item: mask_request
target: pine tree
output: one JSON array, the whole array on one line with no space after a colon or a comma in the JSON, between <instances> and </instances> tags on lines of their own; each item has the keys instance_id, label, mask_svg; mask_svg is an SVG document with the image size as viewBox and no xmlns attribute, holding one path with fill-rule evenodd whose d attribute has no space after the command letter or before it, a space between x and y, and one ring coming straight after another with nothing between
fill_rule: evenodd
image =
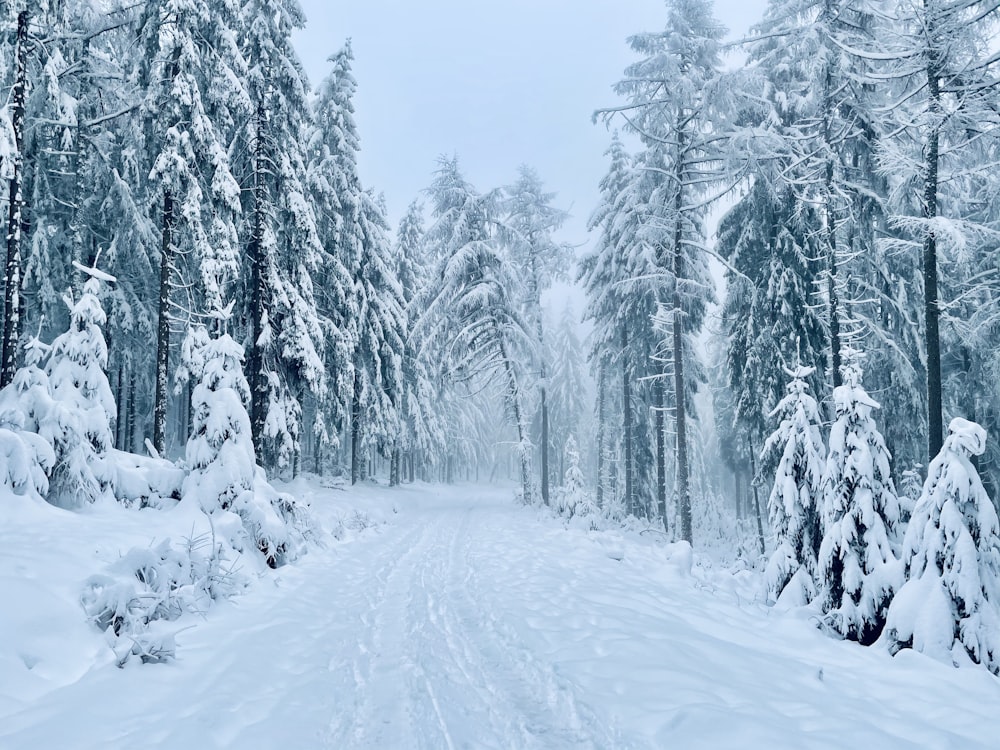
<instances>
[{"instance_id":1,"label":"pine tree","mask_svg":"<svg viewBox=\"0 0 1000 750\"><path fill-rule=\"evenodd\" d=\"M822 514L823 538L819 552L820 603L828 625L845 638L869 645L879 637L884 626L889 603L901 584L901 567L891 546L890 537L896 533L900 511L889 468L889 455L870 412L880 406L869 397L861 384L861 368L853 360L854 353L849 350L851 356L843 374L844 383L833 391L837 417L831 428L828 456L822 483Z\"/></svg>"},{"instance_id":2,"label":"pine tree","mask_svg":"<svg viewBox=\"0 0 1000 750\"><path fill-rule=\"evenodd\" d=\"M906 532L903 547L904 582L889 607L885 639L892 653L908 647L951 662L963 652L973 661L984 665L995 674L1000 672L1000 526L994 506L983 487L970 457L982 455L986 446L986 433L979 425L957 417L949 424L949 434L940 452L929 465L928 476Z\"/></svg>"},{"instance_id":3,"label":"pine tree","mask_svg":"<svg viewBox=\"0 0 1000 750\"><path fill-rule=\"evenodd\" d=\"M102 282L114 282L114 278L93 268L85 268L77 263L76 268L87 275L80 298L71 304L70 328L54 340L46 360L45 371L55 404L52 418L57 426L51 427L56 463L51 478L48 500L63 507L73 507L112 495L112 468L105 458L114 445L111 424L116 414L115 404L105 370L107 363L107 348L102 329L107 320L99 299Z\"/></svg>"},{"instance_id":4,"label":"pine tree","mask_svg":"<svg viewBox=\"0 0 1000 750\"><path fill-rule=\"evenodd\" d=\"M781 454L768 502L769 519L776 538L776 547L769 561L766 573L769 599L777 600L796 576L802 589L802 603L814 595L814 581L818 572L817 557L821 540L820 511L820 492L824 469L824 449L819 427L819 411L815 400L809 393L808 378L814 373L814 367L800 367L786 372L792 379L786 388L787 394L771 414L780 416L780 425L765 443L764 450L780 450Z\"/></svg>"}]
</instances>

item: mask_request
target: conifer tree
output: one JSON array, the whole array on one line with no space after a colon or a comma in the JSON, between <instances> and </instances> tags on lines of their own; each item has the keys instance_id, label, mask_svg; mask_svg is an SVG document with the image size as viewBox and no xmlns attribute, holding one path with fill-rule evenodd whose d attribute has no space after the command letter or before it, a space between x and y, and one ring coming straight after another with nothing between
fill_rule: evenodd
<instances>
[{"instance_id":1,"label":"conifer tree","mask_svg":"<svg viewBox=\"0 0 1000 750\"><path fill-rule=\"evenodd\" d=\"M849 359L843 375L844 383L836 388L833 395L837 417L831 429L826 467L822 482L822 514L823 536L819 551L820 602L828 625L845 638L869 645L879 637L884 626L889 603L901 584L901 566L892 549L891 536L897 533L900 511L889 467L889 456L870 411L880 407L861 386L861 369L854 359L855 352L848 350Z\"/></svg>"},{"instance_id":2,"label":"conifer tree","mask_svg":"<svg viewBox=\"0 0 1000 750\"><path fill-rule=\"evenodd\" d=\"M802 589L802 604L814 594L814 581L818 571L817 557L821 540L820 509L820 492L824 469L824 449L819 427L819 411L815 400L809 393L808 380L815 368L801 366L786 373L792 378L786 389L787 394L770 416L780 415L780 425L765 443L764 450L780 450L780 457L768 503L768 512L772 530L776 536L775 547L766 570L768 597L776 601L792 580L797 578Z\"/></svg>"},{"instance_id":3,"label":"conifer tree","mask_svg":"<svg viewBox=\"0 0 1000 750\"><path fill-rule=\"evenodd\" d=\"M928 469L928 474L905 535L902 558L905 580L889 607L885 638L891 653L909 647L945 661L960 660L963 653L995 674L1000 673L1000 524L993 504L984 489L971 459L984 453L987 433L978 424L954 417L949 426L949 436Z\"/></svg>"},{"instance_id":4,"label":"conifer tree","mask_svg":"<svg viewBox=\"0 0 1000 750\"><path fill-rule=\"evenodd\" d=\"M244 0L240 10L241 51L248 64L248 89L252 112L240 141L250 161L245 166L244 215L247 220L246 274L248 331L247 376L251 391L251 422L257 456L266 467L297 470L302 408L306 392L321 395L326 387L323 358L323 326L317 313L312 275L321 263L321 246L312 205L306 200L304 151L310 114L307 102L308 83L292 45L291 34L305 22L297 0Z\"/></svg>"},{"instance_id":5,"label":"conifer tree","mask_svg":"<svg viewBox=\"0 0 1000 750\"><path fill-rule=\"evenodd\" d=\"M107 320L99 298L102 282L115 282L114 278L96 269L75 265L87 276L81 296L75 302L67 300L71 307L70 328L54 340L46 360L45 370L54 403L52 435L56 459L49 490L49 501L64 507L73 507L112 495L112 468L105 459L114 444L111 426L117 412L105 369L107 365L107 348L102 328Z\"/></svg>"},{"instance_id":6,"label":"conifer tree","mask_svg":"<svg viewBox=\"0 0 1000 750\"><path fill-rule=\"evenodd\" d=\"M541 295L552 283L565 275L570 257L570 247L554 240L552 234L561 227L567 216L565 212L551 205L556 194L545 192L542 181L532 168L521 165L517 182L507 188L506 225L509 232L508 247L512 263L526 271L524 308L527 319L532 321L535 335L541 431L540 456L540 486L542 502L549 505L549 486L550 426L548 397L550 368L547 352L543 310L541 304Z\"/></svg>"}]
</instances>

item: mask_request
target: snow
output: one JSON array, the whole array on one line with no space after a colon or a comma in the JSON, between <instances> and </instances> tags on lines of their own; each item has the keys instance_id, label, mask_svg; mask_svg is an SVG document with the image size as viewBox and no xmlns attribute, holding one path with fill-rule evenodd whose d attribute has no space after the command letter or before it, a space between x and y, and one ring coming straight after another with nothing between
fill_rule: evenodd
<instances>
[{"instance_id":1,"label":"snow","mask_svg":"<svg viewBox=\"0 0 1000 750\"><path fill-rule=\"evenodd\" d=\"M0 539L6 562L0 569L0 747L9 750L44 748L455 748L996 747L1000 682L982 667L956 669L908 649L893 658L884 650L831 639L816 629L807 609L770 609L759 598L760 574L718 570L685 544L665 545L639 533L579 529L546 511L514 505L512 489L471 486L327 487L313 477L278 488L308 502L322 527L306 555L277 571L251 566L252 585L241 595L214 604L201 615L185 614L175 622L177 658L171 663L142 665L135 659L119 670L102 634L87 622L79 600L88 577L108 571L133 547L156 549L167 537L177 541L201 532L191 524L205 516L185 502L168 510L128 509L103 501L74 513L9 493L0 499Z\"/></svg>"}]
</instances>

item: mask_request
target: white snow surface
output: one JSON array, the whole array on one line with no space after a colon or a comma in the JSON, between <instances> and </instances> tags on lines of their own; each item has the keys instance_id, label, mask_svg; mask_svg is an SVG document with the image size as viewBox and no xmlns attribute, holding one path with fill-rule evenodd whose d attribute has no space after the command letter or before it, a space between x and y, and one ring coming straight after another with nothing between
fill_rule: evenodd
<instances>
[{"instance_id":1,"label":"white snow surface","mask_svg":"<svg viewBox=\"0 0 1000 750\"><path fill-rule=\"evenodd\" d=\"M544 511L515 506L510 488L418 486L343 490L300 479L285 489L308 501L325 528L325 543L283 569L261 572L247 592L177 621L177 660L162 665L130 661L120 670L101 633L86 622L79 600L84 581L134 547L190 534L191 517L163 510L127 510L105 503L74 513L7 495L0 504L0 746L5 750L57 748L477 748L995 748L1000 734L1000 680L978 667L956 669L909 650L892 659L885 650L832 639L818 631L801 608L781 612L762 604L760 576L714 569L684 544L662 545L649 535L569 527Z\"/></svg>"}]
</instances>

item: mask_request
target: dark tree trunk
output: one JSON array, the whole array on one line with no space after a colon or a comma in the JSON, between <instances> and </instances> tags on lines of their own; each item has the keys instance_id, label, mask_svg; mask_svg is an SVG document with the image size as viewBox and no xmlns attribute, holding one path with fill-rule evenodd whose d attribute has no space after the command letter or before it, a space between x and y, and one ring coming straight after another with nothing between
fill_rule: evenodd
<instances>
[{"instance_id":1,"label":"dark tree trunk","mask_svg":"<svg viewBox=\"0 0 1000 750\"><path fill-rule=\"evenodd\" d=\"M160 455L165 455L168 372L169 362L169 313L171 274L173 259L172 231L174 220L174 200L170 191L166 190L163 195L161 233L161 257L157 333L155 396L153 419L153 446Z\"/></svg>"},{"instance_id":2,"label":"dark tree trunk","mask_svg":"<svg viewBox=\"0 0 1000 750\"><path fill-rule=\"evenodd\" d=\"M355 370L352 394L351 417L351 485L356 484L359 480L362 469L360 451L360 424L361 420L360 397L360 384L357 369Z\"/></svg>"},{"instance_id":3,"label":"dark tree trunk","mask_svg":"<svg viewBox=\"0 0 1000 750\"><path fill-rule=\"evenodd\" d=\"M941 361L939 323L939 310L936 238L933 228L927 227L923 245L923 262L925 337L927 366L926 377L928 428L928 463L941 451L943 438ZM925 150L926 166L922 216L927 221L936 219L938 212L939 124L941 112L940 78L937 64L933 60L927 67L927 78L933 123Z\"/></svg>"},{"instance_id":4,"label":"dark tree trunk","mask_svg":"<svg viewBox=\"0 0 1000 750\"><path fill-rule=\"evenodd\" d=\"M267 415L269 386L264 355L260 341L265 323L269 325L265 284L263 238L266 225L267 193L265 177L267 166L265 143L266 117L263 100L257 102L253 163L253 224L248 246L248 261L250 274L249 299L251 329L250 344L247 360L247 375L251 393L251 408L250 412L252 438L258 461L265 463L263 438Z\"/></svg>"},{"instance_id":5,"label":"dark tree trunk","mask_svg":"<svg viewBox=\"0 0 1000 750\"><path fill-rule=\"evenodd\" d=\"M29 17L27 10L18 14L16 38L16 70L11 100L12 116L11 121L15 142L13 173L9 186L9 203L6 264L4 275L4 317L0 358L0 389L12 381L17 369L21 298L21 256L20 251L23 220L23 168L25 102L27 94L27 53Z\"/></svg>"},{"instance_id":6,"label":"dark tree trunk","mask_svg":"<svg viewBox=\"0 0 1000 750\"><path fill-rule=\"evenodd\" d=\"M400 482L401 456L401 450L398 445L393 447L390 462L390 473L389 482L390 486L398 486Z\"/></svg>"},{"instance_id":7,"label":"dark tree trunk","mask_svg":"<svg viewBox=\"0 0 1000 750\"><path fill-rule=\"evenodd\" d=\"M664 381L662 377L656 379L654 386L655 408L656 452L657 480L657 508L662 521L665 533L669 531L667 508L666 451L665 418L666 401Z\"/></svg>"},{"instance_id":8,"label":"dark tree trunk","mask_svg":"<svg viewBox=\"0 0 1000 750\"><path fill-rule=\"evenodd\" d=\"M624 474L625 492L624 503L627 515L637 515L634 496L633 460L633 419L631 397L631 378L627 360L628 342L628 336L627 329L623 328L622 333L622 358L623 412L624 450Z\"/></svg>"},{"instance_id":9,"label":"dark tree trunk","mask_svg":"<svg viewBox=\"0 0 1000 750\"><path fill-rule=\"evenodd\" d=\"M130 367L128 393L127 426L125 437L125 450L130 452L136 450L137 438L136 409L136 374L134 365Z\"/></svg>"}]
</instances>

